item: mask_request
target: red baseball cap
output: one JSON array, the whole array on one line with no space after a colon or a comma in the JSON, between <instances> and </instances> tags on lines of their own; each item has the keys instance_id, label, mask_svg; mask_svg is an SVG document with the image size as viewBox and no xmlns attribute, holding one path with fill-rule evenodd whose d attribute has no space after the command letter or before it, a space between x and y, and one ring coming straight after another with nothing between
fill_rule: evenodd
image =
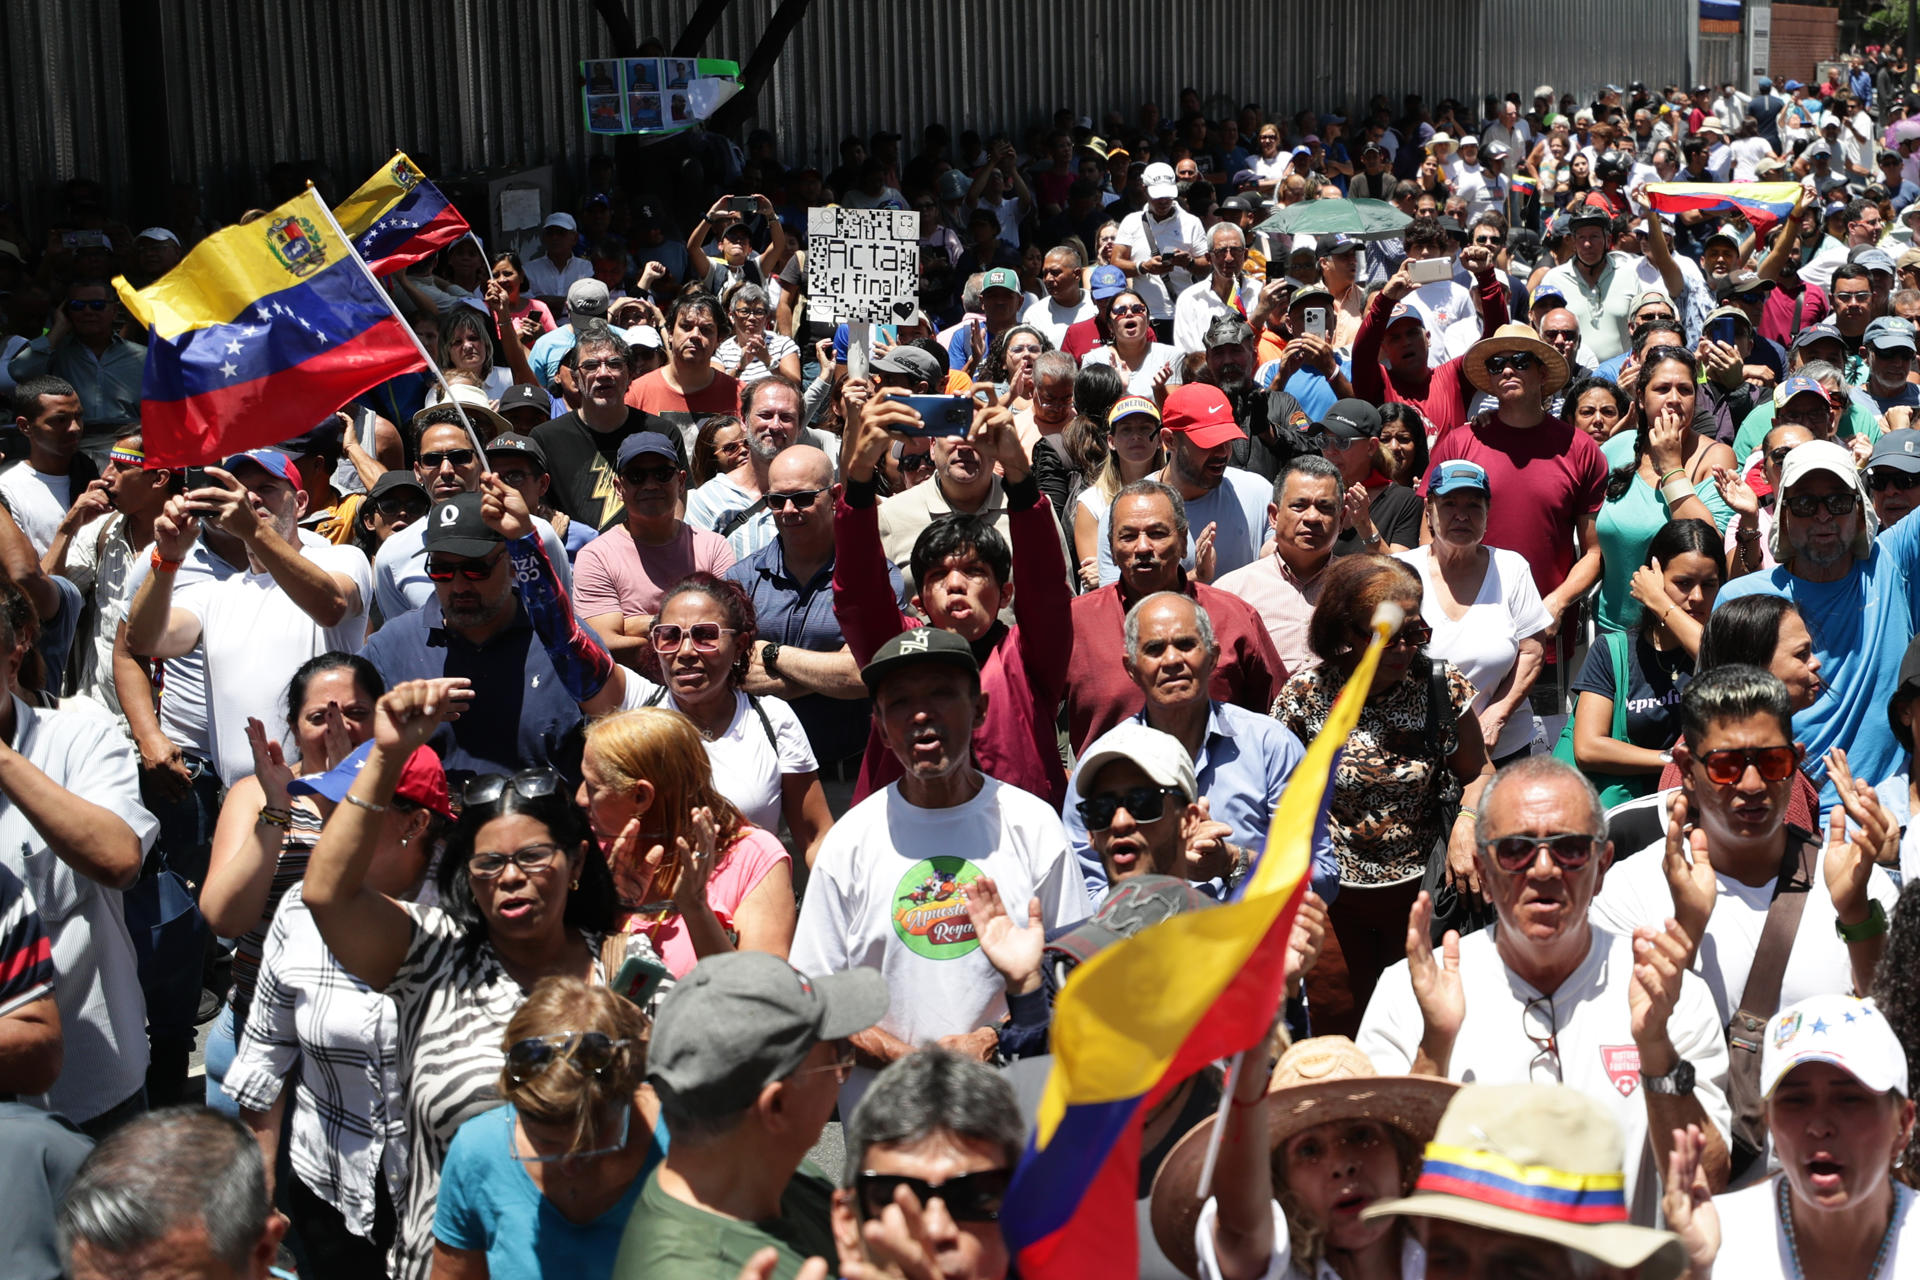
<instances>
[{"instance_id":1,"label":"red baseball cap","mask_svg":"<svg viewBox=\"0 0 1920 1280\"><path fill-rule=\"evenodd\" d=\"M1219 388L1203 383L1188 383L1180 386L1168 395L1162 409L1162 423L1165 428L1186 433L1197 447L1208 450L1246 436L1235 420L1230 403Z\"/></svg>"}]
</instances>

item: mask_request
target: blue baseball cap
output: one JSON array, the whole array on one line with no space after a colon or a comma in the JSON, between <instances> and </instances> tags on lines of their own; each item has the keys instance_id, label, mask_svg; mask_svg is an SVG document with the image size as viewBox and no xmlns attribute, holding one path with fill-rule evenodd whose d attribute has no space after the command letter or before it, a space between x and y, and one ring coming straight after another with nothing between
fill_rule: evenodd
<instances>
[{"instance_id":1,"label":"blue baseball cap","mask_svg":"<svg viewBox=\"0 0 1920 1280\"><path fill-rule=\"evenodd\" d=\"M678 465L679 455L672 441L663 433L647 431L634 434L623 441L617 454L616 471L623 471L630 462L643 455L661 456Z\"/></svg>"},{"instance_id":2,"label":"blue baseball cap","mask_svg":"<svg viewBox=\"0 0 1920 1280\"><path fill-rule=\"evenodd\" d=\"M1782 87L1789 92L1806 87L1803 83L1795 79L1787 79Z\"/></svg>"},{"instance_id":3,"label":"blue baseball cap","mask_svg":"<svg viewBox=\"0 0 1920 1280\"><path fill-rule=\"evenodd\" d=\"M1097 301L1108 299L1126 291L1128 286L1125 273L1116 266L1103 264L1092 271L1089 281L1089 291L1092 298Z\"/></svg>"},{"instance_id":4,"label":"blue baseball cap","mask_svg":"<svg viewBox=\"0 0 1920 1280\"><path fill-rule=\"evenodd\" d=\"M264 469L275 477L284 479L297 491L305 491L297 469L289 456L280 450L263 448L240 452L226 457L221 464L222 469L232 473L238 463L250 462Z\"/></svg>"},{"instance_id":5,"label":"blue baseball cap","mask_svg":"<svg viewBox=\"0 0 1920 1280\"><path fill-rule=\"evenodd\" d=\"M1817 394L1825 404L1832 405L1832 398L1824 386L1812 378L1802 375L1796 375L1779 384L1774 393L1773 402L1776 409L1785 407L1793 398L1803 394Z\"/></svg>"},{"instance_id":6,"label":"blue baseball cap","mask_svg":"<svg viewBox=\"0 0 1920 1280\"><path fill-rule=\"evenodd\" d=\"M1536 307L1545 299L1558 299L1563 305L1566 301L1565 291L1558 285L1548 282L1542 282L1532 293L1529 303L1529 309Z\"/></svg>"},{"instance_id":7,"label":"blue baseball cap","mask_svg":"<svg viewBox=\"0 0 1920 1280\"><path fill-rule=\"evenodd\" d=\"M1477 491L1490 497L1490 480L1487 471L1477 463L1465 460L1452 460L1441 463L1435 468L1428 489L1429 496L1438 497L1449 493L1463 491Z\"/></svg>"}]
</instances>

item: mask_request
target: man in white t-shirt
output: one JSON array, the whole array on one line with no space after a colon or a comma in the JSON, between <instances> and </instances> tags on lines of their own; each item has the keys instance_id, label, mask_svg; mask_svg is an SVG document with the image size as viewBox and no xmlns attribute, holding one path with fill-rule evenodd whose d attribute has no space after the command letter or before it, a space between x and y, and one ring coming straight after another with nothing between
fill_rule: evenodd
<instances>
[{"instance_id":1,"label":"man in white t-shirt","mask_svg":"<svg viewBox=\"0 0 1920 1280\"><path fill-rule=\"evenodd\" d=\"M1031 304L1022 315L1022 322L1040 329L1057 348L1061 345L1067 330L1073 324L1097 317L1098 311L1083 285L1084 264L1078 251L1066 244L1050 249L1044 258L1041 274L1047 296Z\"/></svg>"},{"instance_id":2,"label":"man in white t-shirt","mask_svg":"<svg viewBox=\"0 0 1920 1280\"><path fill-rule=\"evenodd\" d=\"M1199 219L1176 204L1178 186L1171 167L1163 162L1149 165L1143 174L1148 206L1126 217L1118 228L1113 264L1125 271L1148 306L1160 340L1170 342L1174 298L1205 275L1206 231Z\"/></svg>"},{"instance_id":3,"label":"man in white t-shirt","mask_svg":"<svg viewBox=\"0 0 1920 1280\"><path fill-rule=\"evenodd\" d=\"M29 444L27 457L0 472L0 497L39 555L45 556L73 502L96 472L84 457L76 458L84 431L81 402L74 386L62 379L44 374L21 382L14 393L14 424Z\"/></svg>"},{"instance_id":4,"label":"man in white t-shirt","mask_svg":"<svg viewBox=\"0 0 1920 1280\"><path fill-rule=\"evenodd\" d=\"M1432 903L1422 894L1409 919L1408 960L1387 969L1367 1006L1357 1041L1383 1075L1422 1072L1481 1083L1564 1083L1606 1103L1625 1137L1627 1201L1634 1223L1655 1224L1672 1131L1696 1124L1707 1136L1705 1163L1714 1186L1724 1185L1728 1159L1727 1046L1708 990L1684 965L1690 943L1677 929L1617 934L1589 922L1588 909L1613 853L1598 796L1580 773L1552 756L1532 756L1502 770L1484 791L1477 819L1477 858L1466 888L1488 893L1500 917L1497 925L1462 939L1450 933L1440 954L1431 944Z\"/></svg>"},{"instance_id":5,"label":"man in white t-shirt","mask_svg":"<svg viewBox=\"0 0 1920 1280\"><path fill-rule=\"evenodd\" d=\"M230 456L221 468L207 468L207 484L170 499L154 526L153 570L135 594L127 615L128 646L138 656L165 659L182 656L202 644L209 693L213 763L226 786L255 771L247 730L248 719L260 719L271 742L286 739L285 689L295 670L308 659L330 651L356 652L365 636L372 577L366 557L356 547L332 545L297 528L308 499L292 461L276 450L260 449ZM248 572L224 580L196 582L174 593L176 574L198 538L201 519L239 538L248 553Z\"/></svg>"},{"instance_id":6,"label":"man in white t-shirt","mask_svg":"<svg viewBox=\"0 0 1920 1280\"><path fill-rule=\"evenodd\" d=\"M1003 981L983 952L968 915L962 885L990 879L1006 903L1037 903L1040 924L1066 926L1089 914L1084 884L1058 815L1044 800L984 775L972 762L972 735L982 726L987 708L973 651L959 634L919 627L885 642L860 674L871 693L877 733L903 767L903 777L854 806L827 834L813 867L790 955L795 968L822 975L864 966L882 971L890 991L888 1014L873 1030L852 1036L861 1066L842 1091L841 1108L850 1111L878 1067L932 1043L987 1061L998 1045L995 1025L1006 1011Z\"/></svg>"}]
</instances>

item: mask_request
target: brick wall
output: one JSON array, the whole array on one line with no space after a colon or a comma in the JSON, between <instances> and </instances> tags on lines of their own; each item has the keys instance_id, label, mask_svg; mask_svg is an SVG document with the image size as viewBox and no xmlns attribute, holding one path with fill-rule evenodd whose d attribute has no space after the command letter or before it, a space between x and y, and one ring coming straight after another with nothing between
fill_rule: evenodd
<instances>
[{"instance_id":1,"label":"brick wall","mask_svg":"<svg viewBox=\"0 0 1920 1280\"><path fill-rule=\"evenodd\" d=\"M1833 58L1837 47L1838 27L1838 10L1834 8L1775 3L1771 10L1770 74L1777 84L1791 78L1810 84L1815 83L1817 63Z\"/></svg>"}]
</instances>

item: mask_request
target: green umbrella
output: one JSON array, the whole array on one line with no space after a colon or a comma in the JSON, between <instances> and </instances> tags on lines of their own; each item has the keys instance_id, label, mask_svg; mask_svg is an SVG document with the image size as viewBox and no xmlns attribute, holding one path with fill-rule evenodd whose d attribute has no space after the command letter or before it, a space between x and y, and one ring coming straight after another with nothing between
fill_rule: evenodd
<instances>
[{"instance_id":1,"label":"green umbrella","mask_svg":"<svg viewBox=\"0 0 1920 1280\"><path fill-rule=\"evenodd\" d=\"M1365 198L1342 198L1304 201L1278 210L1255 230L1296 235L1308 234L1319 236L1343 235L1357 240L1378 240L1398 236L1413 219L1384 201Z\"/></svg>"}]
</instances>

